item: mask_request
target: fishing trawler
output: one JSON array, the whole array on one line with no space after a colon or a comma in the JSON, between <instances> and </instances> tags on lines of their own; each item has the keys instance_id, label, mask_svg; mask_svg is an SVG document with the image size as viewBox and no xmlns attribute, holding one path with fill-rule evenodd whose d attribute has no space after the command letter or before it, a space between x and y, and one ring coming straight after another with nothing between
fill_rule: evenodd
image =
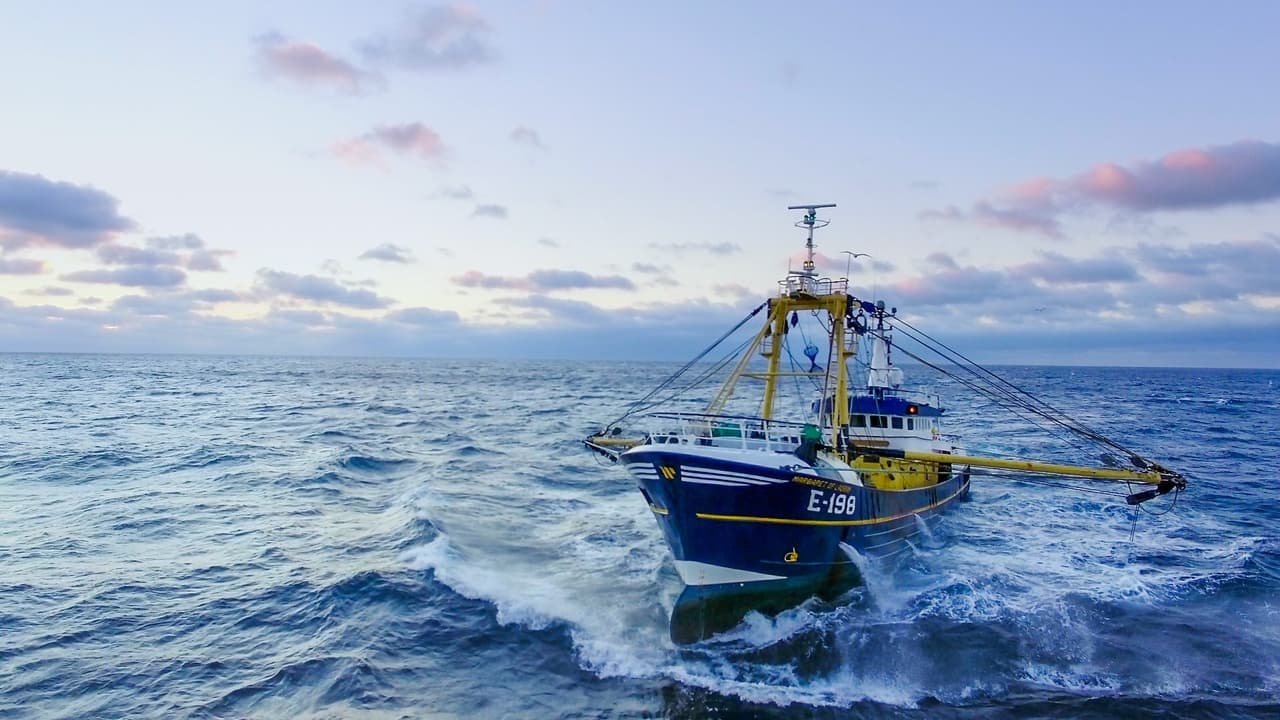
<instances>
[{"instance_id":1,"label":"fishing trawler","mask_svg":"<svg viewBox=\"0 0 1280 720\"><path fill-rule=\"evenodd\" d=\"M1006 382L911 326L881 300L866 300L850 295L848 278L820 277L815 262L814 231L830 224L816 213L834 204L791 206L806 213L796 226L808 231L804 263L778 283L778 290L708 348L615 421L584 440L586 447L627 468L661 529L685 587L672 614L671 636L678 643L696 641L736 625L749 610L776 613L815 595L832 600L858 582L860 562L899 553L942 512L967 496L973 469L1090 478L1150 486L1126 496L1133 505L1186 487L1185 477L1136 454ZM939 369L894 341L894 332L903 332L967 370L962 382L1023 417L1084 438L1105 448L1102 468L969 455L957 437L942 431L944 408L938 395L904 388L904 371L893 363L897 352ZM679 387L676 381L697 366L704 380L732 366L724 382L700 412L652 410L695 384ZM764 310L765 321L752 338L709 367L700 361ZM651 426L639 433L624 432L633 420L641 418ZM763 384L759 393L738 393L745 380ZM804 360L797 361L791 347L802 343ZM1121 467L1116 455L1126 456L1131 467Z\"/></svg>"}]
</instances>

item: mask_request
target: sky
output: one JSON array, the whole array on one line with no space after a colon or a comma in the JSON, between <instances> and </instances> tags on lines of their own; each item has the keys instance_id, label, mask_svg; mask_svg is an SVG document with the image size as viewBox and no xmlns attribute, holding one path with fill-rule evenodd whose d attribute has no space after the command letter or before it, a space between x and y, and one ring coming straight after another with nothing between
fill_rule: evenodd
<instances>
[{"instance_id":1,"label":"sky","mask_svg":"<svg viewBox=\"0 0 1280 720\"><path fill-rule=\"evenodd\" d=\"M804 249L791 204L836 203L817 238L819 270L850 281L858 298L883 299L914 325L983 362L1280 368L1280 42L1280 4L1272 2L970 2L478 2L474 4L226 1L215 3L0 2L0 351L685 360L771 294Z\"/></svg>"}]
</instances>

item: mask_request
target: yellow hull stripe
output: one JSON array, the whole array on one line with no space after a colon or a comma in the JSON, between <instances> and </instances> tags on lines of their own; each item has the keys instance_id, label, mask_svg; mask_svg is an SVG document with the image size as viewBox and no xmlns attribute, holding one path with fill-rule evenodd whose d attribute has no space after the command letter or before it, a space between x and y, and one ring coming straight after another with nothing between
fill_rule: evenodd
<instances>
[{"instance_id":1,"label":"yellow hull stripe","mask_svg":"<svg viewBox=\"0 0 1280 720\"><path fill-rule=\"evenodd\" d=\"M894 521L942 506L954 499L963 491L962 487L945 499L921 508L889 517L868 519L850 520L813 520L751 516L724 515L705 513L695 513L696 518L709 520L815 526L854 526L871 525Z\"/></svg>"}]
</instances>

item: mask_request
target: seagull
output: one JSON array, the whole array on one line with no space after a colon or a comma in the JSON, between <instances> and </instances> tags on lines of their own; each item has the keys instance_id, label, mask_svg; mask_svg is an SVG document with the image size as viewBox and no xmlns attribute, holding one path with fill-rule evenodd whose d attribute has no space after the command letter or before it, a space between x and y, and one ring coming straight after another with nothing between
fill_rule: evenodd
<instances>
[{"instance_id":1,"label":"seagull","mask_svg":"<svg viewBox=\"0 0 1280 720\"><path fill-rule=\"evenodd\" d=\"M848 278L852 260L859 257L865 257L870 258L871 256L866 253L857 253L845 250L840 252L849 256L846 265L846 270L845 277Z\"/></svg>"}]
</instances>

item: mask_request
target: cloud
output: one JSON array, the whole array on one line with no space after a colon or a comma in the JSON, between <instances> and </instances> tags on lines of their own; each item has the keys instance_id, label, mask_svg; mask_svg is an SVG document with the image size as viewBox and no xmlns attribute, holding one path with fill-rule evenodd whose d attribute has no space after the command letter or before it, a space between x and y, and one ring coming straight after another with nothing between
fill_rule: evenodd
<instances>
[{"instance_id":1,"label":"cloud","mask_svg":"<svg viewBox=\"0 0 1280 720\"><path fill-rule=\"evenodd\" d=\"M560 242L552 238L548 237L539 237L536 242L540 245L548 247L556 248L560 247Z\"/></svg>"},{"instance_id":2,"label":"cloud","mask_svg":"<svg viewBox=\"0 0 1280 720\"><path fill-rule=\"evenodd\" d=\"M856 257L852 257L844 251L832 256L819 251L814 253L815 265L819 272L844 277L847 271L850 276L859 275L874 271L886 273L894 271L896 266L889 262L877 260L864 253L855 253ZM808 255L807 251L801 250L789 255L787 260L791 267L800 267Z\"/></svg>"},{"instance_id":3,"label":"cloud","mask_svg":"<svg viewBox=\"0 0 1280 720\"><path fill-rule=\"evenodd\" d=\"M254 38L258 62L268 76L286 79L306 86L321 86L349 94L360 94L381 84L381 78L376 74L361 69L311 43L292 40L275 31Z\"/></svg>"},{"instance_id":4,"label":"cloud","mask_svg":"<svg viewBox=\"0 0 1280 720\"><path fill-rule=\"evenodd\" d=\"M177 266L180 262L180 258L177 253L164 250L147 249L115 244L105 244L97 247L97 255L102 262L109 265L166 266Z\"/></svg>"},{"instance_id":5,"label":"cloud","mask_svg":"<svg viewBox=\"0 0 1280 720\"><path fill-rule=\"evenodd\" d=\"M925 257L925 261L932 266L939 269L957 269L959 266L957 262L953 257L946 253L940 252L934 252Z\"/></svg>"},{"instance_id":6,"label":"cloud","mask_svg":"<svg viewBox=\"0 0 1280 720\"><path fill-rule=\"evenodd\" d=\"M188 296L197 301L207 303L238 302L247 301L249 298L241 293L227 289L204 289L189 292Z\"/></svg>"},{"instance_id":7,"label":"cloud","mask_svg":"<svg viewBox=\"0 0 1280 720\"><path fill-rule=\"evenodd\" d=\"M1125 252L1142 270L1147 282L1142 289L1156 301L1167 304L1180 304L1196 300L1215 300L1238 301L1250 296L1280 297L1280 287L1275 280L1280 274L1280 236L1266 235L1256 240L1243 242L1194 243L1179 247L1144 244Z\"/></svg>"},{"instance_id":8,"label":"cloud","mask_svg":"<svg viewBox=\"0 0 1280 720\"><path fill-rule=\"evenodd\" d=\"M202 240L193 233L179 236L148 238L142 248L114 243L109 243L98 246L96 254L103 263L109 265L126 265L138 267L183 267L193 271L224 271L219 258L235 254L231 251L205 248Z\"/></svg>"},{"instance_id":9,"label":"cloud","mask_svg":"<svg viewBox=\"0 0 1280 720\"><path fill-rule=\"evenodd\" d=\"M1045 292L1024 275L998 270L956 266L935 269L931 272L897 282L881 293L891 303L895 301L901 306L913 309L967 305L981 305L995 301L1015 299L1037 304L1044 300Z\"/></svg>"},{"instance_id":10,"label":"cloud","mask_svg":"<svg viewBox=\"0 0 1280 720\"><path fill-rule=\"evenodd\" d=\"M547 149L545 145L540 138L539 134L533 129L523 126L518 126L510 133L510 139L519 144L523 144L540 149Z\"/></svg>"},{"instance_id":11,"label":"cloud","mask_svg":"<svg viewBox=\"0 0 1280 720\"><path fill-rule=\"evenodd\" d=\"M537 293L553 292L559 290L594 289L611 289L634 290L635 286L631 280L619 275L598 276L580 271L548 269L534 271L523 277L490 276L473 270L451 279L454 284L465 287L524 290Z\"/></svg>"},{"instance_id":12,"label":"cloud","mask_svg":"<svg viewBox=\"0 0 1280 720\"><path fill-rule=\"evenodd\" d=\"M43 274L46 269L44 263L38 260L21 258L8 258L0 257L0 275L32 275Z\"/></svg>"},{"instance_id":13,"label":"cloud","mask_svg":"<svg viewBox=\"0 0 1280 720\"><path fill-rule=\"evenodd\" d=\"M604 325L610 312L586 301L550 297L543 295L532 295L519 298L510 298L504 301L505 304L538 310L558 321L576 325Z\"/></svg>"},{"instance_id":14,"label":"cloud","mask_svg":"<svg viewBox=\"0 0 1280 720\"><path fill-rule=\"evenodd\" d=\"M370 249L361 254L358 259L378 260L388 262L406 264L416 262L411 252L408 248L388 243L386 243Z\"/></svg>"},{"instance_id":15,"label":"cloud","mask_svg":"<svg viewBox=\"0 0 1280 720\"><path fill-rule=\"evenodd\" d=\"M690 301L604 308L584 301L543 295L498 299L502 310L493 322L461 321L447 311L413 307L374 317L344 314L340 309L275 308L265 316L233 319L200 309L194 293L150 293L101 309L22 306L0 297L0 347L15 351L299 354L476 358L495 357L687 360L744 315L757 299L730 302ZM1045 287L1032 283L1048 302L1029 305L1026 298L982 299L977 289L969 303L923 308L905 303L892 285L882 296L910 322L981 362L1233 367L1280 367L1280 298L1271 284L1271 299L1260 302L1246 294L1243 299L1201 303L1188 309L1154 304L1146 282L1113 284L1120 294L1071 287ZM1280 240L1268 237L1232 248L1209 244L1182 249L1212 260L1219 268L1210 277L1235 270L1249 258L1271 262ZM1179 298L1191 297L1185 277L1170 277ZM1127 302L1132 312L1128 317L1115 317ZM990 269L999 274L1015 274L1014 267ZM1144 276L1152 270L1130 257ZM760 325L750 323L742 332L753 333ZM670 319L680 313L684 321L674 324ZM910 343L901 331L894 340Z\"/></svg>"},{"instance_id":16,"label":"cloud","mask_svg":"<svg viewBox=\"0 0 1280 720\"><path fill-rule=\"evenodd\" d=\"M235 291L210 289L206 290L182 292L161 292L144 295L129 295L118 298L111 304L110 310L151 317L177 317L185 315L198 306L204 308L222 302L231 302L245 299Z\"/></svg>"},{"instance_id":17,"label":"cloud","mask_svg":"<svg viewBox=\"0 0 1280 720\"><path fill-rule=\"evenodd\" d=\"M460 318L457 312L451 311L445 311L424 307L413 307L391 312L386 315L386 319L395 322L419 326L433 326L458 323Z\"/></svg>"},{"instance_id":18,"label":"cloud","mask_svg":"<svg viewBox=\"0 0 1280 720\"><path fill-rule=\"evenodd\" d=\"M1140 325L1143 321L1173 323L1181 318L1189 328L1239 321L1274 328L1280 339L1280 288L1274 280L1280 272L1280 238L1268 235L1251 241L1188 244L1180 246L1145 244L1136 248L1108 247L1091 257L1070 258L1054 253L1043 253L1033 262L1001 267L962 266L947 254L933 254L919 275L883 287L882 297L913 315L923 316L936 327L968 327L981 318L990 328L1053 327L1064 333Z\"/></svg>"},{"instance_id":19,"label":"cloud","mask_svg":"<svg viewBox=\"0 0 1280 720\"><path fill-rule=\"evenodd\" d=\"M568 270L538 270L529 274L528 278L536 289L545 290L590 288L612 288L628 290L636 289L634 285L629 279L618 275L600 276L591 275L585 272Z\"/></svg>"},{"instance_id":20,"label":"cloud","mask_svg":"<svg viewBox=\"0 0 1280 720\"><path fill-rule=\"evenodd\" d=\"M712 286L713 292L717 295L728 296L735 299L740 299L750 297L758 297L760 294L743 285L734 283L727 284L717 284Z\"/></svg>"},{"instance_id":21,"label":"cloud","mask_svg":"<svg viewBox=\"0 0 1280 720\"><path fill-rule=\"evenodd\" d=\"M437 195L445 198L457 200L469 200L473 198L474 194L471 188L466 185L460 185L458 186L443 186L438 190Z\"/></svg>"},{"instance_id":22,"label":"cloud","mask_svg":"<svg viewBox=\"0 0 1280 720\"><path fill-rule=\"evenodd\" d=\"M176 267L139 265L110 270L92 270L73 272L60 276L61 280L72 282L106 284L112 284L130 287L162 288L179 286L185 283L186 274Z\"/></svg>"},{"instance_id":23,"label":"cloud","mask_svg":"<svg viewBox=\"0 0 1280 720\"><path fill-rule=\"evenodd\" d=\"M799 65L790 61L783 63L779 69L780 77L783 85L789 87L794 87L801 76L801 69Z\"/></svg>"},{"instance_id":24,"label":"cloud","mask_svg":"<svg viewBox=\"0 0 1280 720\"><path fill-rule=\"evenodd\" d=\"M413 9L395 31L373 37L363 43L361 49L366 61L376 64L393 66L409 70L460 70L491 62L496 58L496 54L487 42L486 37L490 30L488 23L472 8L457 4L448 6L435 6Z\"/></svg>"},{"instance_id":25,"label":"cloud","mask_svg":"<svg viewBox=\"0 0 1280 720\"><path fill-rule=\"evenodd\" d=\"M988 201L984 200L975 203L970 211L965 211L953 205L941 210L927 210L919 213L918 217L925 220L937 220L957 222L972 222L983 226L1022 232L1037 232L1055 240L1060 240L1064 238L1060 224L1049 208L1041 207L1031 208L1014 206L1003 208L997 208Z\"/></svg>"},{"instance_id":26,"label":"cloud","mask_svg":"<svg viewBox=\"0 0 1280 720\"><path fill-rule=\"evenodd\" d=\"M1129 253L1144 265L1161 273L1191 277L1201 277L1216 274L1230 273L1238 277L1247 278L1259 275L1276 277L1280 275L1280 236L1268 234L1255 241L1236 243L1193 243L1183 247L1165 246L1143 243Z\"/></svg>"},{"instance_id":27,"label":"cloud","mask_svg":"<svg viewBox=\"0 0 1280 720\"><path fill-rule=\"evenodd\" d=\"M650 263L634 262L631 267L632 271L644 274L659 274L673 271L669 265L664 265L660 266L656 264Z\"/></svg>"},{"instance_id":28,"label":"cloud","mask_svg":"<svg viewBox=\"0 0 1280 720\"><path fill-rule=\"evenodd\" d=\"M714 243L708 242L685 242L683 243L650 243L650 247L657 250L682 254L692 252L705 252L717 255L730 255L741 251L741 247L735 243L727 242Z\"/></svg>"},{"instance_id":29,"label":"cloud","mask_svg":"<svg viewBox=\"0 0 1280 720\"><path fill-rule=\"evenodd\" d=\"M1054 253L1040 253L1041 260L1014 267L1013 271L1054 284L1082 284L1116 282L1130 282L1138 280L1139 276L1133 263L1114 257L1105 257L1081 259L1073 259Z\"/></svg>"},{"instance_id":30,"label":"cloud","mask_svg":"<svg viewBox=\"0 0 1280 720\"><path fill-rule=\"evenodd\" d=\"M40 175L0 171L0 236L6 236L5 246L12 247L32 244L68 248L86 248L110 241L115 234L135 229L135 222L118 212L118 200L109 194L91 187L49 180Z\"/></svg>"},{"instance_id":31,"label":"cloud","mask_svg":"<svg viewBox=\"0 0 1280 720\"><path fill-rule=\"evenodd\" d=\"M447 150L438 134L430 128L419 122L397 125L379 126L361 136L337 142L332 147L333 155L353 165L380 164L385 152L428 161L438 160L446 154Z\"/></svg>"},{"instance_id":32,"label":"cloud","mask_svg":"<svg viewBox=\"0 0 1280 720\"><path fill-rule=\"evenodd\" d=\"M59 297L73 296L75 293L72 289L55 286L46 286L41 288L28 290L23 294L34 296Z\"/></svg>"},{"instance_id":33,"label":"cloud","mask_svg":"<svg viewBox=\"0 0 1280 720\"><path fill-rule=\"evenodd\" d=\"M472 213L471 217L476 218L483 218L506 219L508 216L508 210L505 206L497 204L481 204L476 206Z\"/></svg>"},{"instance_id":34,"label":"cloud","mask_svg":"<svg viewBox=\"0 0 1280 720\"><path fill-rule=\"evenodd\" d=\"M195 271L208 271L219 272L224 270L220 257L235 255L234 251L224 250L197 250L190 254L184 263L187 269Z\"/></svg>"},{"instance_id":35,"label":"cloud","mask_svg":"<svg viewBox=\"0 0 1280 720\"><path fill-rule=\"evenodd\" d=\"M1127 168L1114 163L1099 164L1071 182L1066 190L1091 201L1135 211L1195 209L1264 202L1280 199L1280 144L1252 141L1243 141L1228 145L1175 151L1156 161L1141 162Z\"/></svg>"},{"instance_id":36,"label":"cloud","mask_svg":"<svg viewBox=\"0 0 1280 720\"><path fill-rule=\"evenodd\" d=\"M205 243L199 236L192 233L188 233L180 235L146 238L145 245L150 248L164 250L197 250L205 248Z\"/></svg>"},{"instance_id":37,"label":"cloud","mask_svg":"<svg viewBox=\"0 0 1280 720\"><path fill-rule=\"evenodd\" d=\"M299 275L281 271L263 269L258 271L255 286L260 293L268 295L275 295L313 302L337 305L361 309L371 309L387 307L393 301L368 290L349 288L330 278L312 275Z\"/></svg>"},{"instance_id":38,"label":"cloud","mask_svg":"<svg viewBox=\"0 0 1280 720\"><path fill-rule=\"evenodd\" d=\"M1125 165L1113 162L1100 163L1070 179L1036 178L1019 184L996 197L979 200L967 211L954 206L920 213L922 219L972 222L1022 232L1037 233L1056 240L1064 238L1060 219L1065 215L1100 208L1126 214L1218 208L1269 202L1280 199L1280 144L1257 141L1242 141L1227 145L1178 150L1153 161L1142 161Z\"/></svg>"}]
</instances>

